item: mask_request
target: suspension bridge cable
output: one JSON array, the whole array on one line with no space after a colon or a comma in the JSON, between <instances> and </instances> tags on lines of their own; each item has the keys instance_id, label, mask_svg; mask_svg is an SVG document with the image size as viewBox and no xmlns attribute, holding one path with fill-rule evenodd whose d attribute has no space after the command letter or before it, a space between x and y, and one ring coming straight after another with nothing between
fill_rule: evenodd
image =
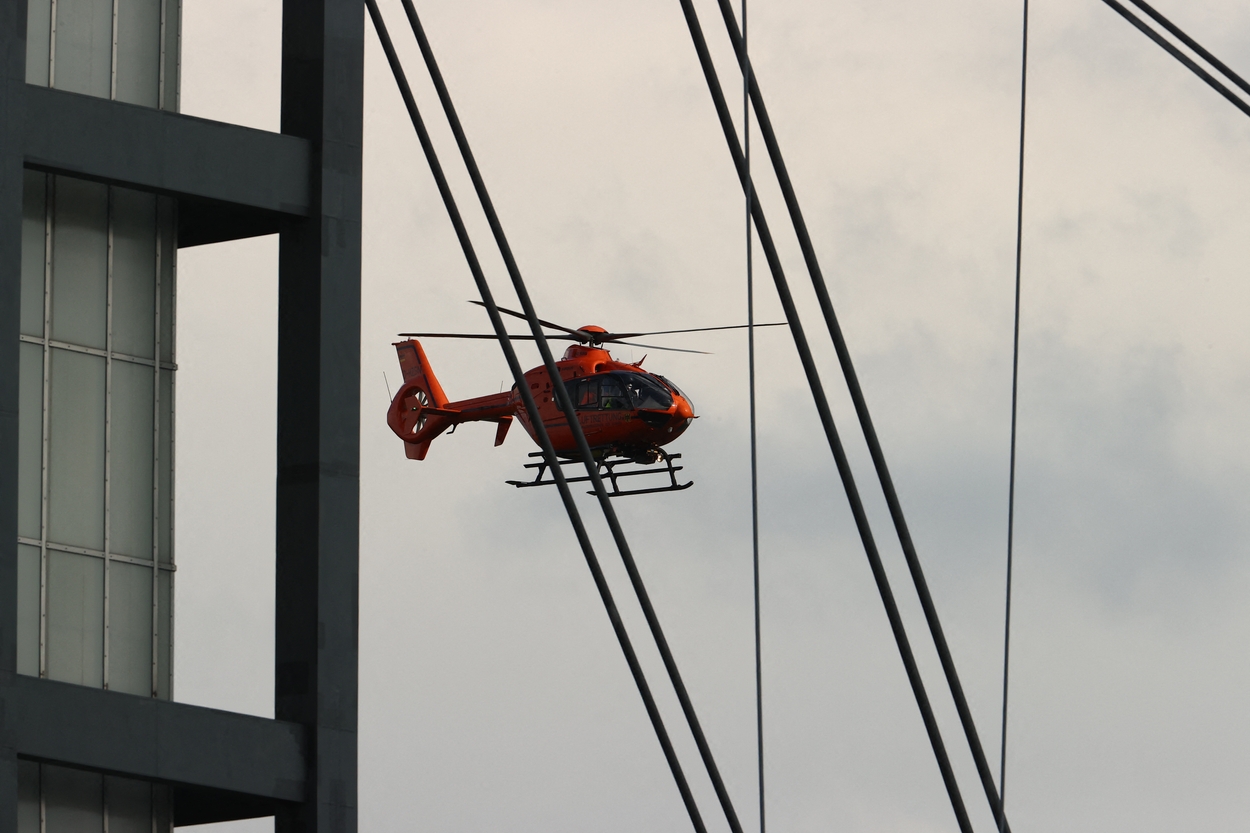
<instances>
[{"instance_id":1,"label":"suspension bridge cable","mask_svg":"<svg viewBox=\"0 0 1250 833\"><path fill-rule=\"evenodd\" d=\"M754 600L754 611L757 765L760 833L766 833L766 819L763 708L762 647L758 480L756 374L756 360L754 330L754 292L751 205L752 199L749 86L750 66L748 60L748 0L742 0L741 6L743 49L743 132L744 166L747 173L745 193L745 244L747 289L750 483Z\"/></svg>"},{"instance_id":2,"label":"suspension bridge cable","mask_svg":"<svg viewBox=\"0 0 1250 833\"><path fill-rule=\"evenodd\" d=\"M1219 71L1244 91L1250 94L1250 85L1231 69L1151 6L1143 0L1129 0L1136 6L1144 11L1148 15Z\"/></svg>"},{"instance_id":3,"label":"suspension bridge cable","mask_svg":"<svg viewBox=\"0 0 1250 833\"><path fill-rule=\"evenodd\" d=\"M752 216L807 379L880 595L954 812L961 831L971 833L972 829L938 726L879 553L850 466L833 420L832 414L763 210L745 168L745 161L733 121L694 8L691 0L679 0L736 169L744 189L751 196ZM764 123L763 118L757 118L762 131ZM751 84L754 93L756 85L752 75ZM760 108L756 102L756 114L760 117Z\"/></svg>"},{"instance_id":4,"label":"suspension bridge cable","mask_svg":"<svg viewBox=\"0 0 1250 833\"><path fill-rule=\"evenodd\" d=\"M1014 529L1014 501L1015 497L1018 394L1022 244L1027 87L1029 0L1023 0L1023 13L1018 178L1012 371L1010 435L1008 514L1004 624L1002 704L999 782L1000 802L1004 810L999 822L1000 833L1005 830L1005 776L1007 748L1009 676Z\"/></svg>"},{"instance_id":5,"label":"suspension bridge cable","mask_svg":"<svg viewBox=\"0 0 1250 833\"><path fill-rule=\"evenodd\" d=\"M375 0L364 0L456 233L473 277L514 379L571 523L624 655L694 828L699 833L706 833L706 829L664 724L571 493L501 317L448 183ZM563 403L567 414L574 413L570 403ZM563 385L554 385L557 390L564 391Z\"/></svg>"},{"instance_id":6,"label":"suspension bridge cable","mask_svg":"<svg viewBox=\"0 0 1250 833\"><path fill-rule=\"evenodd\" d=\"M1245 114L1250 115L1250 105L1158 33L1132 12L1116 0L1103 0L1104 2L1228 100ZM1168 21L1165 26L1174 33L1181 32L1178 36L1188 45L1205 58L1210 54ZM1212 57L1208 59L1244 88L1245 82ZM1158 20L1166 20L1163 16L1151 9L1149 13Z\"/></svg>"},{"instance_id":7,"label":"suspension bridge cable","mask_svg":"<svg viewBox=\"0 0 1250 833\"><path fill-rule=\"evenodd\" d=\"M982 744L918 556L856 372L829 295L813 245L756 78L752 71L749 81L751 96L759 129L763 138L789 213L828 330L831 338L897 534L972 755L988 802L996 822L1004 824L993 774ZM742 40L728 0L717 0L735 52L742 55Z\"/></svg>"},{"instance_id":8,"label":"suspension bridge cable","mask_svg":"<svg viewBox=\"0 0 1250 833\"><path fill-rule=\"evenodd\" d=\"M742 833L742 828L702 727L609 496L598 473L598 469L565 385L555 384L553 388L564 412L601 508L690 730L732 833ZM411 0L402 0L404 8L489 225L548 372L555 381L560 377L525 283L479 169L421 23Z\"/></svg>"}]
</instances>

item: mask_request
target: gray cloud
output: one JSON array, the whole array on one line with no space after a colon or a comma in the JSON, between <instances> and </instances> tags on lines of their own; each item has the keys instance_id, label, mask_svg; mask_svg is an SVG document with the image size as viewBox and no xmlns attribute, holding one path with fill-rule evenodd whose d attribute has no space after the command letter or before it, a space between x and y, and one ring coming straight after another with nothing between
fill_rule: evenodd
<instances>
[{"instance_id":1,"label":"gray cloud","mask_svg":"<svg viewBox=\"0 0 1250 833\"><path fill-rule=\"evenodd\" d=\"M1246 552L1250 449L1241 438L1250 403L1245 332L1250 123L1095 0L1035 5L1025 243L1015 639L1008 794L1016 830L1157 831L1234 826L1248 807ZM396 383L392 333L418 327L485 328L468 275L371 34L367 61L362 419L361 828L381 830L684 830L688 824L556 496L506 487L532 449L519 430L498 450L487 427L468 426L436 442L425 463L406 461L384 423L384 372ZM752 5L754 59L989 753L997 755L1007 471L1019 9L1011 3L793 3ZM676 2L606 7L560 1L420 3L424 19L542 315L576 325L663 328L737 322L744 317L742 202ZM760 334L766 720L771 824L785 830L953 830L953 819L789 340L777 331ZM271 680L274 241L183 251L180 261L178 697L265 714ZM755 823L750 558L746 470L745 344L732 334L681 341L716 355L651 354L645 362L689 389L702 416L680 444L694 490L619 504L641 566L746 825ZM276 129L278 11L225 1L186 9L184 111ZM991 826L845 394L833 403L978 829ZM1236 68L1250 51L1250 14L1224 0L1161 8ZM429 355L451 396L496 391L507 369L490 345L439 343ZM760 187L832 393L841 383L761 151ZM641 654L709 821L717 811L653 649ZM511 296L443 127L434 129L500 298ZM636 642L646 631L592 503L581 503ZM711 2L699 7L727 83L734 69ZM760 317L780 315L760 259ZM422 80L416 94L437 126L433 95ZM381 3L398 29L399 4Z\"/></svg>"}]
</instances>

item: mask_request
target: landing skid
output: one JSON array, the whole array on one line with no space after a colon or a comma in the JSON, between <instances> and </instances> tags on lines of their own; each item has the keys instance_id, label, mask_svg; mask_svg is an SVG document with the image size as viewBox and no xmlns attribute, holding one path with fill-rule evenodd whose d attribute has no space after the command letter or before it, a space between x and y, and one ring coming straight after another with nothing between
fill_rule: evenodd
<instances>
[{"instance_id":1,"label":"landing skid","mask_svg":"<svg viewBox=\"0 0 1250 833\"><path fill-rule=\"evenodd\" d=\"M598 461L598 474L608 488L607 495L611 497L683 490L693 486L693 481L682 484L678 483L677 472L683 470L683 466L673 464L674 460L680 459L681 454L670 454L660 451L662 465L640 464L628 457L606 456ZM539 458L538 462L525 464L525 469L537 469L536 477L531 481L510 480L505 482L519 488L554 485L556 481L552 478L543 479L549 474L549 467L541 452L530 453L529 458ZM639 489L621 489L618 480L625 477L668 474L669 483L663 486ZM567 483L589 482L591 477L585 475L576 477L565 477ZM573 464L581 466L581 460L561 460L556 461L561 466ZM594 490L587 493L594 496Z\"/></svg>"}]
</instances>

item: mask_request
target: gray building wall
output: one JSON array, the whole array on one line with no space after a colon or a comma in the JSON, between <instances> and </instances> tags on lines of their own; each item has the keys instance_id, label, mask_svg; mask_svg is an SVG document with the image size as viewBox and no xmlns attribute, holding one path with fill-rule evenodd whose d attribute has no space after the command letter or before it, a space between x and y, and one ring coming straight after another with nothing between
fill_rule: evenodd
<instances>
[{"instance_id":1,"label":"gray building wall","mask_svg":"<svg viewBox=\"0 0 1250 833\"><path fill-rule=\"evenodd\" d=\"M364 10L358 0L283 0L281 133L261 131L151 107L27 83L27 0L0 0L0 322L0 621L0 833L45 829L163 828L172 816L182 826L275 815L275 830L349 832L356 830L356 759L358 610L360 255ZM178 245L188 246L276 233L280 234L275 567L275 718L265 719L104 688L106 645L110 678L120 675L120 643L111 634L120 601L111 598L78 622L107 621L100 643L98 684L87 685L17 673L19 539L19 487L34 445L22 443L23 381L39 403L39 575L42 586L50 551L96 559L110 571L100 593L114 587L111 568L126 565L153 571L157 671L170 666L160 656L160 539L161 471L161 415L160 351L155 350L157 295L153 276L153 356L149 359L111 342L109 322L125 305L117 261L128 192L106 191L105 246L113 233L112 292L105 262L105 348L59 339L58 305L68 279L55 242L69 233L65 180L27 182L26 169L177 198ZM51 465L54 447L87 441L72 433L58 437L59 416L79 406L56 398L58 351L105 360L104 457L107 546L56 549L57 483L77 488ZM112 501L112 475L126 479L112 448L114 411L125 403L109 374L126 363L152 368L153 561L112 548L130 534L112 521L126 506ZM24 192L30 184L32 237L37 229L37 194L44 196L44 330L22 338ZM109 7L109 92L120 90L123 22L128 5ZM22 593L22 620L56 620L60 614L38 594ZM22 374L22 348L35 345L42 363L37 374ZM65 24L47 7L49 81L54 79L53 23ZM43 662L51 672L57 641L44 635ZM22 627L24 666L29 664L30 629ZM95 666L94 654L76 666L80 676ZM100 64L90 63L85 78L98 80ZM157 70L169 75L169 49ZM83 417L72 428L99 424ZM95 337L85 325L76 338ZM113 321L114 336L127 329Z\"/></svg>"},{"instance_id":2,"label":"gray building wall","mask_svg":"<svg viewBox=\"0 0 1250 833\"><path fill-rule=\"evenodd\" d=\"M21 674L164 699L172 696L173 550L173 442L176 221L174 202L151 194L27 170L24 178L19 402L17 671ZM177 110L180 0L28 0L27 83L155 108ZM166 787L24 761L19 763L19 833L108 833L167 830L172 816Z\"/></svg>"}]
</instances>

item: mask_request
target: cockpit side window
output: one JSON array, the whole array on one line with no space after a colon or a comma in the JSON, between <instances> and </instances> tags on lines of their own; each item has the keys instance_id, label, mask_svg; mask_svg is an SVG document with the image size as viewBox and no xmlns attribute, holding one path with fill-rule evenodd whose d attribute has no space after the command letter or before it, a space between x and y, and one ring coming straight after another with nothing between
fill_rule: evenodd
<instances>
[{"instance_id":1,"label":"cockpit side window","mask_svg":"<svg viewBox=\"0 0 1250 833\"><path fill-rule=\"evenodd\" d=\"M595 409L599 408L599 380L593 377L579 379L571 382L567 385L572 400L576 409L580 410Z\"/></svg>"},{"instance_id":2,"label":"cockpit side window","mask_svg":"<svg viewBox=\"0 0 1250 833\"><path fill-rule=\"evenodd\" d=\"M577 410L628 410L633 409L656 410L666 410L673 405L672 396L663 384L644 374L621 372L614 372L569 380L564 383Z\"/></svg>"},{"instance_id":3,"label":"cockpit side window","mask_svg":"<svg viewBox=\"0 0 1250 833\"><path fill-rule=\"evenodd\" d=\"M602 377L600 384L600 407L605 410L629 410L630 402L618 378L612 375Z\"/></svg>"}]
</instances>

